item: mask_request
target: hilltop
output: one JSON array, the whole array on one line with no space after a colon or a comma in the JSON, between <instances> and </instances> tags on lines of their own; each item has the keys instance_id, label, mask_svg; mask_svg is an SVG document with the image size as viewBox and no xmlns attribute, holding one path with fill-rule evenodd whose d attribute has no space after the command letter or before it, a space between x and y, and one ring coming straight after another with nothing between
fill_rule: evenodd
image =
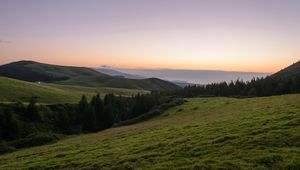
<instances>
[{"instance_id":1,"label":"hilltop","mask_svg":"<svg viewBox=\"0 0 300 170\"><path fill-rule=\"evenodd\" d=\"M300 61L297 62L276 73L271 76L273 78L291 78L300 77Z\"/></svg>"},{"instance_id":2,"label":"hilltop","mask_svg":"<svg viewBox=\"0 0 300 170\"><path fill-rule=\"evenodd\" d=\"M246 99L220 98L197 98L189 99L185 104L170 109L160 116L148 121L133 125L108 129L101 132L70 137L53 144L25 149L0 156L0 169L39 169L43 168L52 169L300 169L300 163L300 105L300 94Z\"/></svg>"},{"instance_id":3,"label":"hilltop","mask_svg":"<svg viewBox=\"0 0 300 170\"><path fill-rule=\"evenodd\" d=\"M113 76L122 77L130 79L145 79L145 77L138 75L123 73L123 72L108 68L97 68L96 70L100 72L101 73Z\"/></svg>"},{"instance_id":4,"label":"hilltop","mask_svg":"<svg viewBox=\"0 0 300 170\"><path fill-rule=\"evenodd\" d=\"M115 77L104 74L92 69L83 67L62 66L40 63L32 61L19 61L0 66L0 76L2 76L30 82L42 82L58 84L69 85L83 86L92 87L112 87L117 88L138 89L154 91L161 91L174 90L180 88L172 83L162 80L156 78L142 79L140 80L128 79L120 77Z\"/></svg>"}]
</instances>

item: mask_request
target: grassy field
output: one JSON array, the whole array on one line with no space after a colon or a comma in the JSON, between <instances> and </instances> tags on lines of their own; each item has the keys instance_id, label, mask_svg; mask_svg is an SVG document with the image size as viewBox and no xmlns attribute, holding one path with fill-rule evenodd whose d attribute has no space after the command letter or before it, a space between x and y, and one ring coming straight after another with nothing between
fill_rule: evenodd
<instances>
[{"instance_id":1,"label":"grassy field","mask_svg":"<svg viewBox=\"0 0 300 170\"><path fill-rule=\"evenodd\" d=\"M30 148L0 156L0 169L37 169L41 168L58 169L170 169L300 169L300 95L286 95L281 96L245 99L219 98L202 98L190 99L183 105L170 109L160 116L148 121L133 125L109 129L98 133L70 137L53 144Z\"/></svg>"},{"instance_id":2,"label":"grassy field","mask_svg":"<svg viewBox=\"0 0 300 170\"><path fill-rule=\"evenodd\" d=\"M117 95L121 95L130 96L139 93L146 93L147 91L140 90L126 89L119 88L93 87L70 86L68 85L44 84L31 83L3 77L0 77L0 102L4 102L23 101L27 102L32 96L38 97L38 101L42 103L77 103L80 99L83 94L87 95L89 97L98 93L102 95L102 96L108 93L113 93Z\"/></svg>"},{"instance_id":3,"label":"grassy field","mask_svg":"<svg viewBox=\"0 0 300 170\"><path fill-rule=\"evenodd\" d=\"M99 72L93 69L89 68L82 67L62 66L40 63L32 61L19 61L4 65L0 65L0 76L7 77L20 80L32 82L44 82L57 84L68 85L72 85L90 87L107 87L118 88L135 89L151 91L164 91L180 89L181 88L170 82L155 78L141 79L129 79L118 77L110 76Z\"/></svg>"}]
</instances>

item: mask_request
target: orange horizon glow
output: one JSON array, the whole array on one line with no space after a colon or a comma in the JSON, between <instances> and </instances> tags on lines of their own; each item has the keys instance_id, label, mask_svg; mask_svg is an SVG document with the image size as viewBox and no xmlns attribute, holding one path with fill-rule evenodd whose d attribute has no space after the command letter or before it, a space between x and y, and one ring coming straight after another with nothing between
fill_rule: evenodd
<instances>
[{"instance_id":1,"label":"orange horizon glow","mask_svg":"<svg viewBox=\"0 0 300 170\"><path fill-rule=\"evenodd\" d=\"M214 70L252 72L274 73L300 60L300 51L299 47L300 41L300 16L299 12L300 2L291 0L285 1L275 0L270 2L258 0L246 1L230 0L226 1L201 0L168 0L134 1L130 0L100 1L83 1L75 0L71 2L65 0L41 2L32 0L17 3L13 1L0 2L0 19L1 23L0 36L0 64L21 60L31 60L44 63L85 67L99 67L103 65L108 65L116 68L169 69L198 70ZM17 11L12 15L11 11Z\"/></svg>"},{"instance_id":2,"label":"orange horizon glow","mask_svg":"<svg viewBox=\"0 0 300 170\"><path fill-rule=\"evenodd\" d=\"M5 57L0 59L0 65L18 61L23 60L29 60L49 64L65 66L85 67L94 68L99 68L105 65L112 69L116 68L117 69L157 69L180 70L205 70L222 71L245 72L249 72L266 73L271 74L279 71L283 69L296 62L297 62L297 58L292 61L288 61L284 63L276 63L267 67L263 64L252 66L246 63L242 64L233 65L206 65L196 64L188 65L187 63L179 65L173 63L165 64L161 64L155 63L146 65L141 62L117 62L113 61L104 63L100 61L94 60L96 61L87 60L85 61L73 59L74 60L67 60L73 57L60 57L61 60L52 61L51 59L44 59L40 60L34 57L29 58L19 57L21 59L13 60L7 60L1 61ZM63 58L67 58L66 60Z\"/></svg>"}]
</instances>

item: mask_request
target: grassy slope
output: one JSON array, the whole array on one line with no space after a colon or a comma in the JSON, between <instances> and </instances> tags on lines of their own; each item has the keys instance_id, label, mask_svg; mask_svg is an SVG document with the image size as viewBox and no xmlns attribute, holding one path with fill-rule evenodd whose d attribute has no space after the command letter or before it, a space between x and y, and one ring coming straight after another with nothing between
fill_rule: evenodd
<instances>
[{"instance_id":1,"label":"grassy slope","mask_svg":"<svg viewBox=\"0 0 300 170\"><path fill-rule=\"evenodd\" d=\"M299 61L295 63L280 71L276 73L271 76L273 78L289 78L296 77L300 75L300 61Z\"/></svg>"},{"instance_id":2,"label":"grassy slope","mask_svg":"<svg viewBox=\"0 0 300 170\"><path fill-rule=\"evenodd\" d=\"M190 99L187 103L169 110L159 117L146 122L134 125L110 129L98 133L82 135L68 138L54 144L31 148L0 156L0 169L35 168L98 168L109 169L113 167L117 169L133 168L140 169L198 169L202 168L245 169L295 169L300 168L300 95L286 95L286 96L246 99L215 98Z\"/></svg>"},{"instance_id":3,"label":"grassy slope","mask_svg":"<svg viewBox=\"0 0 300 170\"><path fill-rule=\"evenodd\" d=\"M17 80L8 78L0 77L0 102L6 101L27 101L33 96L37 96L39 97L38 101L44 103L77 103L80 99L83 94L90 96L94 95L98 93L103 95L107 93L113 93L119 95L131 95L139 93L145 93L146 91L128 89L108 88L103 87L95 88L89 87L73 86L69 86L50 84L42 84L40 85L36 83L31 83Z\"/></svg>"},{"instance_id":4,"label":"grassy slope","mask_svg":"<svg viewBox=\"0 0 300 170\"><path fill-rule=\"evenodd\" d=\"M159 91L174 90L179 88L178 86L172 83L163 80L157 79L139 79L139 80L116 77L111 76L103 74L95 70L89 68L81 67L62 66L46 64L30 61L20 61L0 66L0 75L3 76L20 80L32 82L36 82L38 81L58 84L69 85L85 86L90 87L112 87L116 88L139 89L155 91Z\"/></svg>"}]
</instances>

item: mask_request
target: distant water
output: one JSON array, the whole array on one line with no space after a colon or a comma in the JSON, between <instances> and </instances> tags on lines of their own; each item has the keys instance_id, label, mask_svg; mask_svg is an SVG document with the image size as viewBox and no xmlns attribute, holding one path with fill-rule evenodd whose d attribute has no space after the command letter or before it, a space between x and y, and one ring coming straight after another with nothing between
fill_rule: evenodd
<instances>
[{"instance_id":1,"label":"distant water","mask_svg":"<svg viewBox=\"0 0 300 170\"><path fill-rule=\"evenodd\" d=\"M161 69L157 70L145 69L116 69L119 71L130 74L138 75L149 78L150 77L154 77L171 81L181 81L196 84L207 84L217 82L225 81L230 82L231 80L235 80L239 79L241 80L248 81L252 79L254 77L264 77L270 74L268 73L244 72L219 71L201 70L183 70Z\"/></svg>"}]
</instances>

